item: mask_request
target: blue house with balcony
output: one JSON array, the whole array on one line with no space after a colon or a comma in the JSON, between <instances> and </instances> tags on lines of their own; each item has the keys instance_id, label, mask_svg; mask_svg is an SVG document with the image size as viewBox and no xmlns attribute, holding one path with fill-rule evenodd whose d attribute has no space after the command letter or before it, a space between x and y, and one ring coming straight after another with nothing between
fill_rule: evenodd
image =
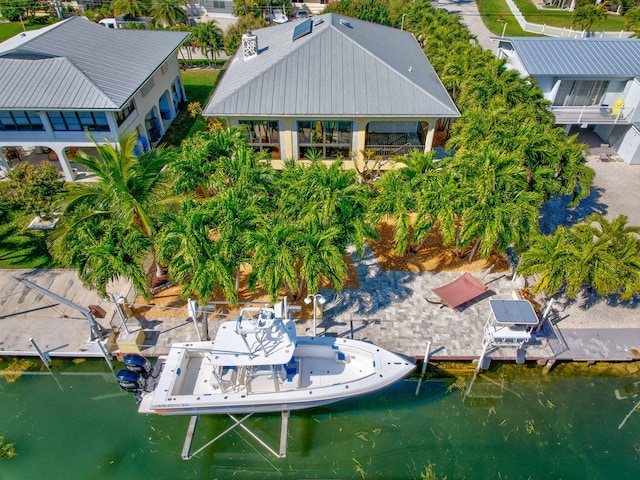
<instances>
[{"instance_id":1,"label":"blue house with balcony","mask_svg":"<svg viewBox=\"0 0 640 480\"><path fill-rule=\"evenodd\" d=\"M596 38L580 39L529 37L499 37L498 58L506 58L508 67L515 69L522 75L535 79L547 99L552 103L551 110L554 114L558 125L565 126L567 133L574 133L580 128L589 128L614 149L628 164L640 164L640 39L618 39Z\"/></svg>"},{"instance_id":2,"label":"blue house with balcony","mask_svg":"<svg viewBox=\"0 0 640 480\"><path fill-rule=\"evenodd\" d=\"M18 162L44 158L55 163L69 181L75 180L77 172L72 163L74 154L81 149L86 150L95 147L88 134L100 144L117 142L125 135L136 131L139 140L138 149L142 151L158 143L186 99L180 75L177 51L189 34L184 32L108 29L81 17L73 17L40 30L24 32L0 44L0 163L0 170L6 171Z\"/></svg>"}]
</instances>

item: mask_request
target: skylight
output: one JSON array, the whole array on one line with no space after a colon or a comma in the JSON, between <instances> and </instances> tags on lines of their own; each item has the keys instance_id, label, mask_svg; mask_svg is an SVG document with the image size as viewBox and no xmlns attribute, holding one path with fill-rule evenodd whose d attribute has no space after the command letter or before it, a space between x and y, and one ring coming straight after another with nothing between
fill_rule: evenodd
<instances>
[{"instance_id":1,"label":"skylight","mask_svg":"<svg viewBox=\"0 0 640 480\"><path fill-rule=\"evenodd\" d=\"M307 19L302 22L296 26L293 32L293 41L294 41L311 33L312 32L313 24L311 19Z\"/></svg>"}]
</instances>

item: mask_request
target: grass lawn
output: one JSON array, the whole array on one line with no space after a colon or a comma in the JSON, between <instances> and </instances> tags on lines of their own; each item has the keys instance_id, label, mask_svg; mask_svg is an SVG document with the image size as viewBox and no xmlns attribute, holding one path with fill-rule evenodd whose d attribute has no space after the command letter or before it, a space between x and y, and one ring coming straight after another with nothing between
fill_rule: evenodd
<instances>
[{"instance_id":1,"label":"grass lawn","mask_svg":"<svg viewBox=\"0 0 640 480\"><path fill-rule=\"evenodd\" d=\"M22 211L5 211L0 221L0 268L56 268L61 266L49 255L46 245L47 232L27 229L28 224L35 217Z\"/></svg>"},{"instance_id":2,"label":"grass lawn","mask_svg":"<svg viewBox=\"0 0 640 480\"><path fill-rule=\"evenodd\" d=\"M513 16L504 0L476 0L483 21L489 30L496 35L501 35L506 21L505 36L536 36L534 34L523 31ZM513 0L528 22L558 27L571 28L572 13L565 10L547 9L539 9L529 0ZM624 18L618 15L609 14L604 24L596 26L597 31L619 31L624 30ZM497 21L502 13L504 22Z\"/></svg>"},{"instance_id":3,"label":"grass lawn","mask_svg":"<svg viewBox=\"0 0 640 480\"><path fill-rule=\"evenodd\" d=\"M220 75L220 70L204 69L188 69L182 71L182 78L188 102L199 102L202 108L204 108L217 82ZM163 140L164 143L170 146L179 146L184 138L191 136L196 132L206 130L206 121L199 115L193 118L185 108L180 113L170 127Z\"/></svg>"},{"instance_id":4,"label":"grass lawn","mask_svg":"<svg viewBox=\"0 0 640 480\"><path fill-rule=\"evenodd\" d=\"M544 25L570 28L573 13L566 10L559 10L551 8L538 9L530 0L513 0L525 17L527 21ZM608 14L604 24L598 24L594 26L594 30L599 31L620 31L625 30L624 25L624 17L614 14Z\"/></svg>"},{"instance_id":5,"label":"grass lawn","mask_svg":"<svg viewBox=\"0 0 640 480\"><path fill-rule=\"evenodd\" d=\"M17 22L0 22L0 43L24 31L22 25L19 21ZM26 30L31 30L40 29L46 25L30 25L25 22L25 26Z\"/></svg>"},{"instance_id":6,"label":"grass lawn","mask_svg":"<svg viewBox=\"0 0 640 480\"><path fill-rule=\"evenodd\" d=\"M537 34L523 31L507 6L505 0L477 0L476 2L484 24L491 32L497 36L501 36L504 30L504 36L539 36ZM502 21L498 20L502 14Z\"/></svg>"}]
</instances>

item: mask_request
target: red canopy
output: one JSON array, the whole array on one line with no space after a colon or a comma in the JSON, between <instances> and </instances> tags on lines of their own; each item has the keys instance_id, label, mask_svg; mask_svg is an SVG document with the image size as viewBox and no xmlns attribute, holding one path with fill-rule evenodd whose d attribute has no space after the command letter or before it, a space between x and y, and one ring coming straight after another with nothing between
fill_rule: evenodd
<instances>
[{"instance_id":1,"label":"red canopy","mask_svg":"<svg viewBox=\"0 0 640 480\"><path fill-rule=\"evenodd\" d=\"M438 296L447 305L454 308L479 296L488 291L488 287L476 279L468 273L464 273L461 277L443 286L433 289L432 292Z\"/></svg>"}]
</instances>

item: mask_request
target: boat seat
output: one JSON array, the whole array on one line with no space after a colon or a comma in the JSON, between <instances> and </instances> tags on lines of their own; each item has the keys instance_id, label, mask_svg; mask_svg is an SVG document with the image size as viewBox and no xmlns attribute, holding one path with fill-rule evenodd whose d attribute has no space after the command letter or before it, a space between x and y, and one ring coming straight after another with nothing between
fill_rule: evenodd
<instances>
[{"instance_id":1,"label":"boat seat","mask_svg":"<svg viewBox=\"0 0 640 480\"><path fill-rule=\"evenodd\" d=\"M238 369L234 366L226 366L222 367L218 366L213 369L210 385L215 389L219 388L223 392L234 390L236 389L238 377Z\"/></svg>"}]
</instances>

